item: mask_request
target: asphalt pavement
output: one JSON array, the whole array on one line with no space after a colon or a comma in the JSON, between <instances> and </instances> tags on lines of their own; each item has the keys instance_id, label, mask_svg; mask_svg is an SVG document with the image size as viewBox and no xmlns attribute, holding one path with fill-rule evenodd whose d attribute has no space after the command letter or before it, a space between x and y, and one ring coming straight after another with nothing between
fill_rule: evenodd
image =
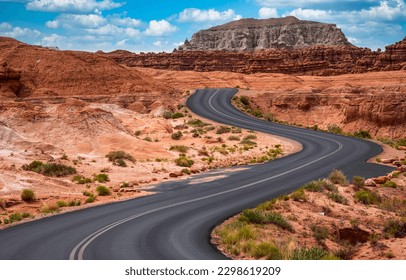
<instances>
[{"instance_id":1,"label":"asphalt pavement","mask_svg":"<svg viewBox=\"0 0 406 280\"><path fill-rule=\"evenodd\" d=\"M187 106L195 113L209 119L226 124L282 136L298 141L303 145L302 151L267 163L249 166L215 170L180 181L162 183L156 186L157 194L149 196L67 213L21 224L0 231L0 259L105 259L109 260L122 259L226 259L210 242L210 231L219 223L246 208L254 206L264 201L292 191L309 181L327 176L333 169L341 169L350 177L356 175L368 177L386 174L391 168L374 164L367 164L366 160L380 153L380 146L371 142L349 137L282 125L253 118L242 113L230 105L230 100L237 91L234 89L207 89L199 90L187 100ZM219 175L220 179L208 182L196 184L191 183L193 179Z\"/></svg>"}]
</instances>

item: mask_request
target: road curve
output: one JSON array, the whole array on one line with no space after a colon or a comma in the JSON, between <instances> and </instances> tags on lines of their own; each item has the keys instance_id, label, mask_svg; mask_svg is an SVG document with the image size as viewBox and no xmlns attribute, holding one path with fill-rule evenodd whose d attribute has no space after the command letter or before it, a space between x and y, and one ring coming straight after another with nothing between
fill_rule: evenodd
<instances>
[{"instance_id":1,"label":"road curve","mask_svg":"<svg viewBox=\"0 0 406 280\"><path fill-rule=\"evenodd\" d=\"M206 118L223 123L282 136L298 141L303 145L303 150L298 153L264 164L247 167L244 171L230 171L218 170L195 176L193 178L224 174L224 178L209 182L197 184L190 184L191 178L182 181L162 183L156 187L158 193L154 195L54 216L22 224L0 231L0 259L186 259L225 259L209 242L210 230L221 221L245 208L254 206L263 201L293 190L313 179L325 176L334 168L342 169L350 176L355 175L374 176L386 173L391 169L373 164L367 164L366 160L381 152L381 148L373 143L357 139L281 125L255 119L240 112L230 105L230 100L237 90L231 89L208 89L198 91L188 99L187 106L194 112Z\"/></svg>"}]
</instances>

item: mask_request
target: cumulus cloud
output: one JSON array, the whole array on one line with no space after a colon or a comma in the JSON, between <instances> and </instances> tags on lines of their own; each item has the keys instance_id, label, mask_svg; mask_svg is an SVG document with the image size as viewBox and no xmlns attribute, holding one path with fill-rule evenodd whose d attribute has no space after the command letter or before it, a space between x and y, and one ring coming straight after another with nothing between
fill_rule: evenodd
<instances>
[{"instance_id":1,"label":"cumulus cloud","mask_svg":"<svg viewBox=\"0 0 406 280\"><path fill-rule=\"evenodd\" d=\"M90 14L86 15L78 14L80 15L74 14L63 14L58 16L55 20L46 22L46 26L50 28L56 28L60 27L67 28L81 27L90 28L96 28L103 25L107 22L105 18L100 15L96 14Z\"/></svg>"},{"instance_id":2,"label":"cumulus cloud","mask_svg":"<svg viewBox=\"0 0 406 280\"><path fill-rule=\"evenodd\" d=\"M0 36L10 37L18 39L32 38L36 38L40 36L41 34L42 33L35 29L26 28L22 27L15 27L10 24L6 22L2 22L1 24L0 22Z\"/></svg>"},{"instance_id":3,"label":"cumulus cloud","mask_svg":"<svg viewBox=\"0 0 406 280\"><path fill-rule=\"evenodd\" d=\"M354 2L354 0L340 0L342 1L334 0L256 0L256 1L260 6L273 7L285 7L283 8L290 7L308 7L313 6L318 4L335 3L341 4L344 2Z\"/></svg>"},{"instance_id":4,"label":"cumulus cloud","mask_svg":"<svg viewBox=\"0 0 406 280\"><path fill-rule=\"evenodd\" d=\"M259 9L258 13L259 17L263 19L270 18L274 18L278 17L278 14L277 9L273 8L263 7Z\"/></svg>"},{"instance_id":5,"label":"cumulus cloud","mask_svg":"<svg viewBox=\"0 0 406 280\"><path fill-rule=\"evenodd\" d=\"M203 22L224 21L241 19L242 17L241 15L237 15L234 10L230 9L221 12L214 9L203 10L194 8L188 8L179 13L179 21L182 22Z\"/></svg>"},{"instance_id":6,"label":"cumulus cloud","mask_svg":"<svg viewBox=\"0 0 406 280\"><path fill-rule=\"evenodd\" d=\"M153 20L149 22L149 26L148 27L145 31L145 35L150 36L166 36L171 34L177 30L177 27L172 25L166 20L162 20L158 21L157 20Z\"/></svg>"},{"instance_id":7,"label":"cumulus cloud","mask_svg":"<svg viewBox=\"0 0 406 280\"><path fill-rule=\"evenodd\" d=\"M111 0L105 0L101 1L93 0L36 0L32 1L29 1L25 7L29 10L51 12L61 12L78 13L82 13L95 12L103 10L109 10L123 6L126 3L119 2L115 2Z\"/></svg>"}]
</instances>

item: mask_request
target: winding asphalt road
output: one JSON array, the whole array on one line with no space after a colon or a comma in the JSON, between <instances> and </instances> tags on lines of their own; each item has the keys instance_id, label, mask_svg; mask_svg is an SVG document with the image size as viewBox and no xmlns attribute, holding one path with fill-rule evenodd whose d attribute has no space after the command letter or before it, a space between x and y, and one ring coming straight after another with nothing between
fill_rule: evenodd
<instances>
[{"instance_id":1,"label":"winding asphalt road","mask_svg":"<svg viewBox=\"0 0 406 280\"><path fill-rule=\"evenodd\" d=\"M187 106L194 112L206 118L227 124L283 136L300 142L303 146L303 151L265 164L246 167L241 172L241 167L213 171L181 181L164 183L157 186L155 195L68 213L22 224L0 231L0 259L199 259L225 259L210 243L209 236L212 228L221 221L245 208L254 206L263 201L294 190L310 180L325 176L335 168L344 170L347 175L375 176L386 173L391 169L373 164L364 163L367 159L379 153L382 149L377 145L367 141L277 124L259 120L243 114L230 105L230 100L237 90L231 89L208 89L198 91L188 99ZM203 183L191 183L197 179L221 175L219 180Z\"/></svg>"}]
</instances>

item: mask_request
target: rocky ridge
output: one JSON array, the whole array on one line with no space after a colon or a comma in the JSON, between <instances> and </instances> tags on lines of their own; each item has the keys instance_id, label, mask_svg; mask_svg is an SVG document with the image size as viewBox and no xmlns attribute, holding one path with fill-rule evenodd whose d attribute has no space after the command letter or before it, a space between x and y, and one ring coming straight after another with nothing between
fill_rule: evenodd
<instances>
[{"instance_id":1,"label":"rocky ridge","mask_svg":"<svg viewBox=\"0 0 406 280\"><path fill-rule=\"evenodd\" d=\"M386 47L385 51L372 51L367 48L360 48L353 46L316 46L297 49L282 49L264 50L253 52L238 51L234 52L226 51L178 51L171 53L143 53L137 54L121 50L103 54L121 64L132 67L145 67L157 69L184 71L188 70L201 72L224 71L248 74L257 73L278 73L298 75L317 75L326 76L369 72L376 71L393 71L406 69L406 36L402 41Z\"/></svg>"},{"instance_id":2,"label":"rocky ridge","mask_svg":"<svg viewBox=\"0 0 406 280\"><path fill-rule=\"evenodd\" d=\"M335 24L329 24L317 22L300 20L292 16L282 18L260 19L251 18L234 21L205 30L202 30L192 35L190 42L186 39L185 43L178 48L178 50L215 50L238 51L248 51L268 49L293 48L301 48L309 46L321 45L326 46L351 46L344 34Z\"/></svg>"}]
</instances>

